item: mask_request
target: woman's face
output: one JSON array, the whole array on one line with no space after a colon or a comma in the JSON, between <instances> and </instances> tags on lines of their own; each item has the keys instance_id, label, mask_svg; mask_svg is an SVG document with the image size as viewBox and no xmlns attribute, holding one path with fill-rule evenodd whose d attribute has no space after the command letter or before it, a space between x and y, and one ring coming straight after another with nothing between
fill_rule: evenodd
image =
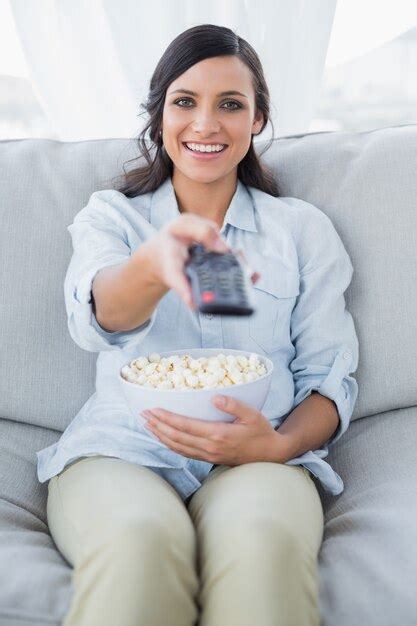
<instances>
[{"instance_id":1,"label":"woman's face","mask_svg":"<svg viewBox=\"0 0 417 626\"><path fill-rule=\"evenodd\" d=\"M222 56L203 60L190 68L168 86L164 105L162 125L162 137L164 146L174 165L185 176L195 181L212 182L229 174L234 170L247 153L253 134L257 134L262 127L263 120L261 112L256 117L255 104L255 97L250 69L237 56ZM213 145L226 144L226 148L213 158L199 158L185 146L185 142L190 143L201 143ZM219 95L226 91L241 92L227 95ZM194 95L188 94L186 90L193 91Z\"/></svg>"}]
</instances>

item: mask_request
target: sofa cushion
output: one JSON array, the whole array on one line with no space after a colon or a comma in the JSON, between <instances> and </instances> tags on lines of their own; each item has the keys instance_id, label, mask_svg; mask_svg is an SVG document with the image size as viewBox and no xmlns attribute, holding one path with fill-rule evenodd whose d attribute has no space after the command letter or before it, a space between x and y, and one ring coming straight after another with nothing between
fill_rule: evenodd
<instances>
[{"instance_id":1,"label":"sofa cushion","mask_svg":"<svg viewBox=\"0 0 417 626\"><path fill-rule=\"evenodd\" d=\"M417 567L417 487L414 474L416 469L415 444L417 437L417 406L372 416L353 422L345 434L330 451L328 459L334 469L343 476L345 490L337 497L328 496L317 482L325 514L324 539L319 556L320 586L320 611L323 618L323 626L351 626L356 623L371 626L391 626L396 623L405 626L416 626L417 598L415 591L415 580Z\"/></svg>"},{"instance_id":2,"label":"sofa cushion","mask_svg":"<svg viewBox=\"0 0 417 626\"><path fill-rule=\"evenodd\" d=\"M2 564L2 573L0 589L0 625L5 626L34 626L59 625L63 616L68 610L73 591L72 582L72 570L58 551L43 522L27 510L0 498L0 560Z\"/></svg>"},{"instance_id":3,"label":"sofa cushion","mask_svg":"<svg viewBox=\"0 0 417 626\"><path fill-rule=\"evenodd\" d=\"M72 570L57 549L47 526L46 506L48 489L46 483L42 484L37 480L35 450L51 444L60 436L60 432L10 420L1 419L0 426L0 560L2 571L0 590L0 626L59 626L63 615L68 609L72 593Z\"/></svg>"},{"instance_id":4,"label":"sofa cushion","mask_svg":"<svg viewBox=\"0 0 417 626\"><path fill-rule=\"evenodd\" d=\"M417 552L414 538L417 533L417 488L415 482L415 441L417 437L417 407L386 413L354 421L341 439L335 443L329 454L329 462L344 477L345 491L337 497L327 495L317 483L325 514L324 540L319 554L320 606L323 626L351 626L358 623L368 626L414 626L417 604L413 582L417 565ZM68 610L73 592L71 567L57 549L48 531L46 520L47 483L37 484L35 457L31 450L50 444L59 437L60 432L0 419L0 561L3 565L3 575L0 587L0 626L58 626Z\"/></svg>"},{"instance_id":5,"label":"sofa cushion","mask_svg":"<svg viewBox=\"0 0 417 626\"><path fill-rule=\"evenodd\" d=\"M123 163L137 154L134 140L113 139L66 142L43 139L0 141L0 190L3 206L3 217L0 235L1 262L0 338L2 353L0 384L0 415L13 420L48 427L62 432L94 391L96 354L82 350L73 342L68 332L63 290L64 277L73 251L67 227L95 190L115 187L113 181L122 171ZM346 295L346 304L354 319L360 347L359 366L355 376L359 384L359 394L352 419L417 404L417 387L414 383L417 336L413 325L417 308L414 253L417 224L415 176L417 145L417 124L363 132L324 132L277 139L261 157L273 170L281 186L281 195L301 198L316 205L331 218L351 258L355 271ZM255 145L261 155L266 142Z\"/></svg>"},{"instance_id":6,"label":"sofa cushion","mask_svg":"<svg viewBox=\"0 0 417 626\"><path fill-rule=\"evenodd\" d=\"M342 238L354 268L352 281L345 294L346 305L353 317L359 342L359 366L354 376L358 382L359 394L351 420L389 410L417 405L417 386L415 382L415 355L417 351L417 334L415 330L415 313L417 309L416 270L415 254L417 225L417 191L415 172L417 161L417 123L366 131L325 132L295 136L276 140L274 150L267 151L264 156L265 163L274 170L277 179L281 184L281 195L298 197L312 203L327 214Z\"/></svg>"}]
</instances>

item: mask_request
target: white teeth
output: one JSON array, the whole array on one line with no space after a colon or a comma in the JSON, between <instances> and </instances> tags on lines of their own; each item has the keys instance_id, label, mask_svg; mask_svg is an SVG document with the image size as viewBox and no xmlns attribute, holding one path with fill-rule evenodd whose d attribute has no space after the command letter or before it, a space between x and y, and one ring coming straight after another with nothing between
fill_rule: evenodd
<instances>
[{"instance_id":1,"label":"white teeth","mask_svg":"<svg viewBox=\"0 0 417 626\"><path fill-rule=\"evenodd\" d=\"M220 144L209 145L205 145L190 143L186 143L186 146L190 149L194 151L205 152L219 152L221 151L226 147Z\"/></svg>"}]
</instances>

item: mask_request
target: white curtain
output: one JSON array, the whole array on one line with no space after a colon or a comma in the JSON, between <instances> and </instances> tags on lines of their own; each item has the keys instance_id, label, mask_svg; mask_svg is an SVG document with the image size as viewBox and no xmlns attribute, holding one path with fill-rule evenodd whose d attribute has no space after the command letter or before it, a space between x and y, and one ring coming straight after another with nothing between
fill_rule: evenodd
<instances>
[{"instance_id":1,"label":"white curtain","mask_svg":"<svg viewBox=\"0 0 417 626\"><path fill-rule=\"evenodd\" d=\"M210 23L229 27L253 46L261 59L271 96L272 116L276 136L307 132L316 107L337 0L251 0L153 0L144 2L140 0L10 0L16 28L29 69L32 86L56 136L65 142L89 139L136 137L145 122L139 105L145 99L153 70L168 44L179 34L188 28L199 24ZM272 133L269 124L258 140L269 139Z\"/></svg>"}]
</instances>

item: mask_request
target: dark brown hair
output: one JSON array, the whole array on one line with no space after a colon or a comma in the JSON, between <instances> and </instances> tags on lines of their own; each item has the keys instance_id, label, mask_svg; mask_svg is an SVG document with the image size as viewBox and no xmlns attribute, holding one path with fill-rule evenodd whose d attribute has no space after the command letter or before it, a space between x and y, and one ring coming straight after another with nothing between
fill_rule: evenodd
<instances>
[{"instance_id":1,"label":"dark brown hair","mask_svg":"<svg viewBox=\"0 0 417 626\"><path fill-rule=\"evenodd\" d=\"M203 24L188 29L180 34L170 43L158 63L151 79L147 102L140 105L150 118L136 140L139 146L140 155L126 162L128 163L144 156L148 163L126 172L125 165L117 189L129 198L155 190L173 173L173 162L164 148L160 131L162 126L163 110L167 89L172 82L195 64L205 59L227 55L239 57L251 70L255 99L255 109L262 112L264 120L260 133L264 130L270 118L270 98L261 63L257 54L250 44L226 27L210 24ZM245 156L238 165L238 177L245 185L255 187L275 197L279 197L279 188L271 171L260 161L252 142ZM148 130L156 154L152 158L145 139ZM264 151L268 149L272 143L272 138Z\"/></svg>"}]
</instances>

